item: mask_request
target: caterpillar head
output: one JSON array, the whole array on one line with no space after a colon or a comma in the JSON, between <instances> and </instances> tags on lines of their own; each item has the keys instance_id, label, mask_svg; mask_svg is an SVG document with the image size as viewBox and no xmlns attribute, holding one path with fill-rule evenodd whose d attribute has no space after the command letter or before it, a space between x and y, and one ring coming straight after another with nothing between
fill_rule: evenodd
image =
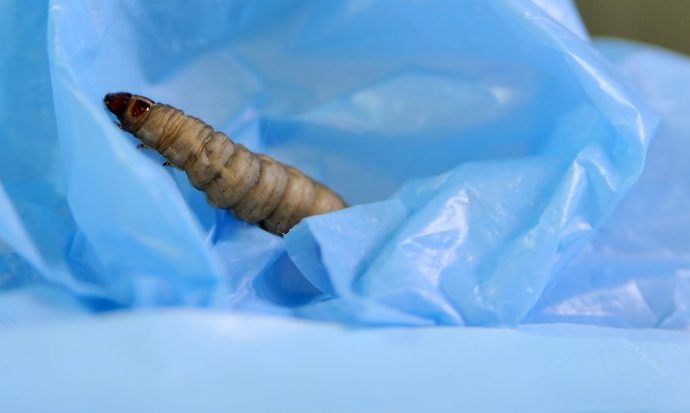
<instances>
[{"instance_id":1,"label":"caterpillar head","mask_svg":"<svg viewBox=\"0 0 690 413\"><path fill-rule=\"evenodd\" d=\"M124 130L133 133L140 127L148 115L151 107L156 103L145 97L124 92L111 93L106 94L104 98L104 103L109 111L113 113L119 120L119 126Z\"/></svg>"}]
</instances>

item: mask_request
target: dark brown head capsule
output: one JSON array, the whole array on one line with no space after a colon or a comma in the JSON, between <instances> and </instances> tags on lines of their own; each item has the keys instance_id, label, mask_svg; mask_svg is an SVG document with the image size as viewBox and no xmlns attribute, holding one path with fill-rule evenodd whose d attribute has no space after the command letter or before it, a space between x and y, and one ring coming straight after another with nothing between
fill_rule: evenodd
<instances>
[{"instance_id":1,"label":"dark brown head capsule","mask_svg":"<svg viewBox=\"0 0 690 413\"><path fill-rule=\"evenodd\" d=\"M135 132L146 117L150 109L155 103L151 100L142 96L135 95L125 92L107 93L104 98L104 103L110 112L114 114L120 122L119 126L123 129L130 132Z\"/></svg>"},{"instance_id":2,"label":"dark brown head capsule","mask_svg":"<svg viewBox=\"0 0 690 413\"><path fill-rule=\"evenodd\" d=\"M127 109L127 106L132 96L130 93L122 92L112 93L106 94L104 98L104 102L109 111L116 115L119 120Z\"/></svg>"}]
</instances>

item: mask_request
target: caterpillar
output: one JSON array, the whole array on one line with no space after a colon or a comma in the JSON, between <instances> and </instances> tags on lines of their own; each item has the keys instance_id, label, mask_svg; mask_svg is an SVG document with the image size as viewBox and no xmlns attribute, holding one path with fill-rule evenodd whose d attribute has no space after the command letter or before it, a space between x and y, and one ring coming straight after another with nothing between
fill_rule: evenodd
<instances>
[{"instance_id":1,"label":"caterpillar","mask_svg":"<svg viewBox=\"0 0 690 413\"><path fill-rule=\"evenodd\" d=\"M235 143L224 134L215 130L201 120L171 106L154 102L149 98L124 92L108 93L104 98L105 107L117 117L121 129L132 134L141 141L143 145L154 149L167 159L167 163L183 170L194 187L204 192L209 203L216 207L231 210L237 218L246 222L259 225L264 229L281 237L303 218L341 209L347 206L341 197L325 185L309 177L296 168L281 163L266 155L253 153L243 145Z\"/></svg>"}]
</instances>

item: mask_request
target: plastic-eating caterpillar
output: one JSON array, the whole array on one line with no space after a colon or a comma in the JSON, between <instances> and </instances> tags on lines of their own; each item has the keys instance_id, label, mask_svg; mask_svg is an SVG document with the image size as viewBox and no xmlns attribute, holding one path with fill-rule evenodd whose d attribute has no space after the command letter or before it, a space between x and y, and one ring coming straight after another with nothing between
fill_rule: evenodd
<instances>
[{"instance_id":1,"label":"plastic-eating caterpillar","mask_svg":"<svg viewBox=\"0 0 690 413\"><path fill-rule=\"evenodd\" d=\"M233 142L225 134L218 132L198 118L192 117L171 106L157 103L145 97L123 92L107 94L104 99L105 106L118 118L120 128L134 135L145 145L158 151L170 164L185 171L192 185L205 193L209 202L216 207L231 209L238 218L247 222L259 224L268 231L281 236L286 233L303 218L344 208L346 204L341 197L324 185L307 176L297 169L283 164L265 155L255 154L242 145Z\"/></svg>"}]
</instances>

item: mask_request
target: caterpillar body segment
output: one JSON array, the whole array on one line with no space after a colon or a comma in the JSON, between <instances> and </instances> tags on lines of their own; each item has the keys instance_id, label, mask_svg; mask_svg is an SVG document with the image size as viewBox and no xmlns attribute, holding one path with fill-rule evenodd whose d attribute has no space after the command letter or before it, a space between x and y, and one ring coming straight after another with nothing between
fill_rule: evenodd
<instances>
[{"instance_id":1,"label":"caterpillar body segment","mask_svg":"<svg viewBox=\"0 0 690 413\"><path fill-rule=\"evenodd\" d=\"M216 207L231 209L239 219L256 224L275 234L284 235L303 218L344 208L346 204L341 197L324 185L310 178L297 169L283 164L268 156L254 153L242 145L234 142L199 119L188 115L172 106L156 103L148 98L123 92L107 94L104 99L105 106L119 119L120 128L135 135L143 144L156 150L174 166L184 170L193 186L206 193L207 200Z\"/></svg>"}]
</instances>

